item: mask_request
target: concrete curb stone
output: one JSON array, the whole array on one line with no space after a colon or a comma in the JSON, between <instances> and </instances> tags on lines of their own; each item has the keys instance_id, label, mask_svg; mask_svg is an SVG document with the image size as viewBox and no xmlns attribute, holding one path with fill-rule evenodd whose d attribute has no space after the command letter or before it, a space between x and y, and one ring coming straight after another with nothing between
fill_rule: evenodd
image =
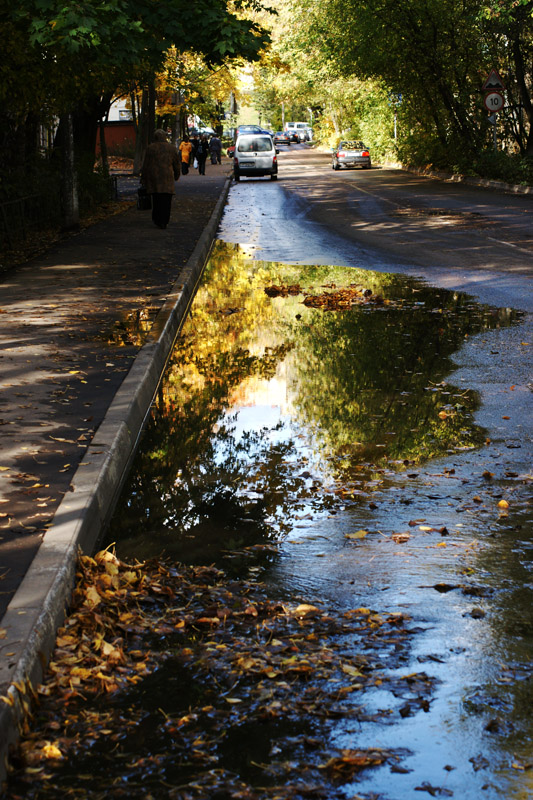
<instances>
[{"instance_id":1,"label":"concrete curb stone","mask_svg":"<svg viewBox=\"0 0 533 800\"><path fill-rule=\"evenodd\" d=\"M184 321L213 244L231 182L228 176L212 214L192 254L156 318L146 342L135 359L94 436L80 464L31 565L0 623L6 635L0 641L3 657L0 663L0 693L5 697L0 707L0 781L5 779L9 749L18 740L20 723L29 706L32 687L41 681L55 643L56 633L64 618L73 586L77 559L80 551L91 552L110 518L135 453L136 446L175 340Z\"/></svg>"}]
</instances>

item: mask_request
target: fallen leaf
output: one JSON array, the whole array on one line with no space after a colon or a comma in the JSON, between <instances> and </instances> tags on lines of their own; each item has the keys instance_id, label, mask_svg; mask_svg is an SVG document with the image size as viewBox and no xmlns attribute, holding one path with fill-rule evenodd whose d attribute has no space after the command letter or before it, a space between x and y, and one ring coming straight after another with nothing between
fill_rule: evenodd
<instances>
[{"instance_id":1,"label":"fallen leaf","mask_svg":"<svg viewBox=\"0 0 533 800\"><path fill-rule=\"evenodd\" d=\"M345 538L350 539L362 539L366 537L368 533L368 531L362 529L352 533L345 534Z\"/></svg>"},{"instance_id":2,"label":"fallen leaf","mask_svg":"<svg viewBox=\"0 0 533 800\"><path fill-rule=\"evenodd\" d=\"M63 756L60 749L56 745L50 744L46 744L42 749L42 753L45 758L62 758Z\"/></svg>"}]
</instances>

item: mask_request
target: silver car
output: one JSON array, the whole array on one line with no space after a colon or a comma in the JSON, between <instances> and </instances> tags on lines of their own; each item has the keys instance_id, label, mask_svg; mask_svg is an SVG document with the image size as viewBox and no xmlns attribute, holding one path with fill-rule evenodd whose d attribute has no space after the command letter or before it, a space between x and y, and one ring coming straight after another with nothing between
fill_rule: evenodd
<instances>
[{"instance_id":1,"label":"silver car","mask_svg":"<svg viewBox=\"0 0 533 800\"><path fill-rule=\"evenodd\" d=\"M371 169L371 158L369 150L362 141L348 140L341 140L338 144L336 148L333 148L332 169L338 170L342 167L348 168L353 167L359 167L367 169Z\"/></svg>"},{"instance_id":2,"label":"silver car","mask_svg":"<svg viewBox=\"0 0 533 800\"><path fill-rule=\"evenodd\" d=\"M237 182L243 177L257 177L270 175L271 180L276 180L278 171L277 155L279 151L275 147L273 139L269 134L246 133L238 136L235 144L234 163L234 177Z\"/></svg>"}]
</instances>

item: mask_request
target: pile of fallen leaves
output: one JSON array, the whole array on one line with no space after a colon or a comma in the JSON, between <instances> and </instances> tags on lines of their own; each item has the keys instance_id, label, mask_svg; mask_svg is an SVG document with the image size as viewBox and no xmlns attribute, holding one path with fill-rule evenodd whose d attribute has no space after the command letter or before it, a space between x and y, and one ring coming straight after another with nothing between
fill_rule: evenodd
<instances>
[{"instance_id":1,"label":"pile of fallen leaves","mask_svg":"<svg viewBox=\"0 0 533 800\"><path fill-rule=\"evenodd\" d=\"M38 690L38 702L33 718L27 720L10 784L10 798L80 797L166 797L187 800L218 796L262 800L267 798L340 797L339 789L363 770L387 763L397 771L405 752L369 747L366 742L348 750L331 748L331 729L342 721L377 722L427 709L434 682L424 673L393 677L399 655L408 644L408 619L402 614L379 614L363 607L339 613L305 602L287 603L269 598L261 581L231 580L217 568L156 561L127 565L106 550L93 557L81 557L72 610L59 634L46 681ZM360 702L364 691L382 687L397 697L401 708L368 712ZM387 650L391 653L390 674L385 670Z\"/></svg>"},{"instance_id":2,"label":"pile of fallen leaves","mask_svg":"<svg viewBox=\"0 0 533 800\"><path fill-rule=\"evenodd\" d=\"M302 289L299 284L295 285L274 285L266 287L264 291L269 297L287 297L291 295L305 294L303 304L309 307L330 311L346 310L356 305L366 305L370 304L378 306L391 305L390 301L379 295L375 295L371 289L359 287L353 284L348 287L338 288L333 284L328 287L334 291L324 291L316 295Z\"/></svg>"},{"instance_id":3,"label":"pile of fallen leaves","mask_svg":"<svg viewBox=\"0 0 533 800\"><path fill-rule=\"evenodd\" d=\"M265 293L270 297L286 297L290 295L295 296L303 292L299 284L285 285L277 285L272 285L264 288Z\"/></svg>"}]
</instances>

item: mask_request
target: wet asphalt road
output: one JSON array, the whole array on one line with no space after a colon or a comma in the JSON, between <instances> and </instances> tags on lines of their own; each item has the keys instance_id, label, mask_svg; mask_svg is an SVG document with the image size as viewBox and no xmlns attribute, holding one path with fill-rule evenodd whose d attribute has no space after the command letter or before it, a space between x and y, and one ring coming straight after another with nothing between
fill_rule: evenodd
<instances>
[{"instance_id":1,"label":"wet asphalt road","mask_svg":"<svg viewBox=\"0 0 533 800\"><path fill-rule=\"evenodd\" d=\"M469 292L484 302L533 312L533 195L519 195L414 175L401 170L376 166L369 170L332 170L329 154L317 152L304 145L294 145L279 153L279 180L275 183L266 178L244 179L232 188L220 235L223 240L260 247L259 258L300 263L334 264L405 273L423 278L432 285Z\"/></svg>"},{"instance_id":2,"label":"wet asphalt road","mask_svg":"<svg viewBox=\"0 0 533 800\"><path fill-rule=\"evenodd\" d=\"M533 566L531 558L531 502L533 431L533 198L415 176L393 168L332 172L329 156L298 146L280 154L279 181L244 180L232 188L219 233L221 240L251 248L255 259L303 264L336 264L421 277L430 285L469 292L480 302L525 311L521 324L472 338L457 352L451 383L478 391L482 402L475 421L488 431L485 448L430 462L377 499L379 510L316 525L303 521L270 580L272 584L308 597L326 597L341 605L355 602L409 611L424 629L413 653L413 670L417 662L442 682L428 714L417 715L381 733L380 746L401 742L414 752L410 779L362 781L363 797L417 797L416 779L430 793L467 798L520 798L528 796L529 781L521 766L533 753L533 733L522 709L530 704L529 673L533 639L528 632ZM342 547L339 529L411 530L406 521L418 519L436 527L443 523L454 533L449 541L431 533L401 548L368 538L355 556ZM437 585L459 586L469 579L480 596L434 590ZM516 505L510 515L498 513L497 504L503 498Z\"/></svg>"}]
</instances>

